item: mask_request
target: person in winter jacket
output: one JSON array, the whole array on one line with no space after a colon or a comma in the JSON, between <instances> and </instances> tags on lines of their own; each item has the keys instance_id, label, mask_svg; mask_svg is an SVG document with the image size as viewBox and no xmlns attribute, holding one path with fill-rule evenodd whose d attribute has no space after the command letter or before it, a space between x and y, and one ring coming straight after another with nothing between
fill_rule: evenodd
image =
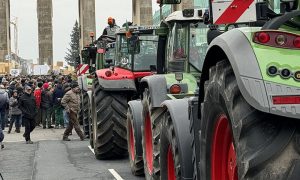
<instances>
[{"instance_id":1,"label":"person in winter jacket","mask_svg":"<svg viewBox=\"0 0 300 180\"><path fill-rule=\"evenodd\" d=\"M0 85L0 125L2 130L4 130L6 121L6 109L9 103L9 97L7 92L4 86L2 85Z\"/></svg>"},{"instance_id":2,"label":"person in winter jacket","mask_svg":"<svg viewBox=\"0 0 300 180\"><path fill-rule=\"evenodd\" d=\"M14 90L16 90L15 84L16 85L15 81L12 81L9 86L8 89L9 93L9 97L11 97L13 93Z\"/></svg>"},{"instance_id":3,"label":"person in winter jacket","mask_svg":"<svg viewBox=\"0 0 300 180\"><path fill-rule=\"evenodd\" d=\"M21 122L21 118L22 112L19 108L18 97L17 90L14 90L12 96L9 101L10 111L11 119L9 128L8 133L8 134L11 133L12 127L14 123L16 128L15 132L20 133Z\"/></svg>"},{"instance_id":4,"label":"person in winter jacket","mask_svg":"<svg viewBox=\"0 0 300 180\"><path fill-rule=\"evenodd\" d=\"M52 95L50 89L49 91L49 87L48 83L46 83L43 85L43 89L41 95L41 105L42 117L42 121L43 129L46 129L46 122L49 130L50 129L54 127L52 126L51 125L51 119L52 101Z\"/></svg>"},{"instance_id":5,"label":"person in winter jacket","mask_svg":"<svg viewBox=\"0 0 300 180\"><path fill-rule=\"evenodd\" d=\"M62 99L61 103L64 107L69 116L70 120L68 125L64 133L63 138L64 141L70 141L70 139L68 137L73 127L80 138L82 141L85 138L82 131L81 131L77 115L79 111L80 105L80 99L79 94L80 90L78 84L79 83L73 83L71 86L72 89L66 93L64 97Z\"/></svg>"},{"instance_id":6,"label":"person in winter jacket","mask_svg":"<svg viewBox=\"0 0 300 180\"><path fill-rule=\"evenodd\" d=\"M19 101L20 102L19 107L22 112L22 120L24 121L25 127L25 132L23 135L24 138L25 136L26 144L33 144L30 137L30 133L34 130L35 126L35 117L37 113L35 97L32 94L32 88L28 86L25 86L25 92L21 97Z\"/></svg>"},{"instance_id":7,"label":"person in winter jacket","mask_svg":"<svg viewBox=\"0 0 300 180\"><path fill-rule=\"evenodd\" d=\"M34 91L34 95L36 100L37 111L37 115L35 121L36 119L36 125L39 126L40 126L40 124L42 120L41 118L42 118L41 106L41 102L42 88L43 84L42 82L38 82L37 87Z\"/></svg>"},{"instance_id":8,"label":"person in winter jacket","mask_svg":"<svg viewBox=\"0 0 300 180\"><path fill-rule=\"evenodd\" d=\"M54 109L55 113L55 127L56 129L59 128L59 124L62 127L64 127L63 113L63 109L61 105L61 99L63 98L64 94L64 92L62 88L62 84L58 83L55 88L53 94Z\"/></svg>"},{"instance_id":9,"label":"person in winter jacket","mask_svg":"<svg viewBox=\"0 0 300 180\"><path fill-rule=\"evenodd\" d=\"M67 80L63 85L63 90L65 95L69 90L70 92L71 88L70 86L72 81L73 80L68 79ZM64 107L63 112L64 126L67 127L69 123L69 116ZM69 133L72 134L72 131Z\"/></svg>"}]
</instances>

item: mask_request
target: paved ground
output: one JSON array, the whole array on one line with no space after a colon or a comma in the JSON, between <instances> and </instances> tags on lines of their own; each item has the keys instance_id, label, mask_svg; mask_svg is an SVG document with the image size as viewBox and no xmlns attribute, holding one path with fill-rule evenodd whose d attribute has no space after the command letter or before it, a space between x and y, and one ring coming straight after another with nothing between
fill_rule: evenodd
<instances>
[{"instance_id":1,"label":"paved ground","mask_svg":"<svg viewBox=\"0 0 300 180\"><path fill-rule=\"evenodd\" d=\"M32 139L35 143L31 145L26 145L21 134L13 133L8 135L5 130L5 148L0 153L0 172L2 173L4 180L21 180L25 179L42 180L78 180L87 179L91 180L95 179L100 180L122 179L127 180L144 180L143 176L139 178L131 175L128 159L104 161L96 160L93 153L88 147L89 143L88 141L80 141L77 135L70 136L71 141L69 142L61 141L63 129L46 129L36 128L32 135ZM117 174L113 175L110 171L115 171ZM25 132L23 128L21 132ZM119 175L121 178L116 177Z\"/></svg>"}]
</instances>

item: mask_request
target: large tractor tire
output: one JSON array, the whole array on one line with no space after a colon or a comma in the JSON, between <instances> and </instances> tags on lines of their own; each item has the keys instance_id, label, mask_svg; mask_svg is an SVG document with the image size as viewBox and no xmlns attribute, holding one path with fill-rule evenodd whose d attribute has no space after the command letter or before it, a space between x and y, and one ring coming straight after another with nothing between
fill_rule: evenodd
<instances>
[{"instance_id":1,"label":"large tractor tire","mask_svg":"<svg viewBox=\"0 0 300 180\"><path fill-rule=\"evenodd\" d=\"M82 112L83 124L83 128L84 134L89 136L89 119L90 115L89 112L90 106L89 101L89 97L87 92L84 92L82 96Z\"/></svg>"},{"instance_id":2,"label":"large tractor tire","mask_svg":"<svg viewBox=\"0 0 300 180\"><path fill-rule=\"evenodd\" d=\"M83 107L82 103L80 103L80 109L78 114L79 122L80 125L83 125ZM81 94L80 98L80 102L84 102L83 101L83 95Z\"/></svg>"},{"instance_id":3,"label":"large tractor tire","mask_svg":"<svg viewBox=\"0 0 300 180\"><path fill-rule=\"evenodd\" d=\"M89 125L89 137L90 145L93 149L94 148L93 133L93 118L94 114L92 110L93 105L92 102L94 101L89 99L89 117L88 121Z\"/></svg>"},{"instance_id":4,"label":"large tractor tire","mask_svg":"<svg viewBox=\"0 0 300 180\"><path fill-rule=\"evenodd\" d=\"M177 143L175 135L175 131L173 125L172 120L169 114L166 114L166 121L162 123L162 129L165 131L161 131L161 137L160 141L161 145L160 150L161 148L160 155L161 176L161 179L172 180L180 179L180 169L181 169L178 150Z\"/></svg>"},{"instance_id":5,"label":"large tractor tire","mask_svg":"<svg viewBox=\"0 0 300 180\"><path fill-rule=\"evenodd\" d=\"M260 112L255 109L248 104L243 97L238 87L236 79L233 70L228 61L222 61L210 69L209 79L205 86L205 97L202 106L202 115L200 129L200 164L201 180L228 180L257 179L261 180L266 179L285 179L289 180L294 179L300 179L300 158L299 154L300 146L299 139L300 135L299 130L299 124L296 119L290 119Z\"/></svg>"},{"instance_id":6,"label":"large tractor tire","mask_svg":"<svg viewBox=\"0 0 300 180\"><path fill-rule=\"evenodd\" d=\"M129 104L127 116L127 136L128 146L130 165L132 174L136 176L140 176L144 175L143 151L142 148L142 136L141 132L142 122L143 121L142 116L142 111L143 107L141 101L139 100L135 100L137 101L130 101Z\"/></svg>"},{"instance_id":7,"label":"large tractor tire","mask_svg":"<svg viewBox=\"0 0 300 180\"><path fill-rule=\"evenodd\" d=\"M192 179L193 175L192 153L191 142L191 136L189 133L188 108L187 100L186 102L186 107L181 106L185 103L180 100L174 100L177 101L177 105L173 102L172 101L173 107L168 107L168 109L164 114L163 119L161 123L162 124L160 138L160 173L161 179L168 180L172 180L179 179L177 180L186 179ZM173 113L170 112L171 108ZM179 107L181 108L176 108L176 106Z\"/></svg>"},{"instance_id":8,"label":"large tractor tire","mask_svg":"<svg viewBox=\"0 0 300 180\"><path fill-rule=\"evenodd\" d=\"M97 80L95 84L94 96L95 102L94 101L95 110L94 125L93 123L94 129L93 136L95 157L98 159L113 159L120 158L124 157L128 155L127 144L127 136L126 129L127 97L123 94L119 92L107 92L101 89Z\"/></svg>"},{"instance_id":9,"label":"large tractor tire","mask_svg":"<svg viewBox=\"0 0 300 180\"><path fill-rule=\"evenodd\" d=\"M150 94L148 90L149 89L145 89L143 95L143 101L142 99L143 107L143 115L142 136L143 156L144 168L145 176L147 180L151 179L155 179L155 180L160 178L159 152L160 148L159 140L160 136L161 120L161 115L163 115L163 109L161 108L156 108L152 107L151 102Z\"/></svg>"}]
</instances>

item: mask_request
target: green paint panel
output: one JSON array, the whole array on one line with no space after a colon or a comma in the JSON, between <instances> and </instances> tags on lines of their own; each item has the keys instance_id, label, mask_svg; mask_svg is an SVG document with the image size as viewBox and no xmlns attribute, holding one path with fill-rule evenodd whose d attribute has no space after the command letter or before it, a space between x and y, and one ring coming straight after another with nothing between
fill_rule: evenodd
<instances>
[{"instance_id":1,"label":"green paint panel","mask_svg":"<svg viewBox=\"0 0 300 180\"><path fill-rule=\"evenodd\" d=\"M183 80L181 82L183 83L187 83L188 87L188 94L194 94L196 90L197 86L197 81L195 77L191 74L185 73L183 73ZM178 83L176 79L175 78L175 74L171 73L173 74L165 74L166 80L168 85L173 84L174 84Z\"/></svg>"},{"instance_id":2,"label":"green paint panel","mask_svg":"<svg viewBox=\"0 0 300 180\"><path fill-rule=\"evenodd\" d=\"M258 62L261 72L263 79L263 80L282 84L296 87L300 87L300 82L291 77L287 79L283 79L280 75L273 76L269 76L267 72L267 68L273 65L280 69L288 68L289 70L293 72L300 71L300 50L290 49L279 48L261 45L253 42L252 39L254 32L256 32L260 30L260 28L241 28L240 30L245 34L252 46ZM300 34L300 32L298 31L287 31L291 33Z\"/></svg>"},{"instance_id":3,"label":"green paint panel","mask_svg":"<svg viewBox=\"0 0 300 180\"><path fill-rule=\"evenodd\" d=\"M88 85L92 85L93 83L93 79L89 78L87 78L87 83Z\"/></svg>"}]
</instances>

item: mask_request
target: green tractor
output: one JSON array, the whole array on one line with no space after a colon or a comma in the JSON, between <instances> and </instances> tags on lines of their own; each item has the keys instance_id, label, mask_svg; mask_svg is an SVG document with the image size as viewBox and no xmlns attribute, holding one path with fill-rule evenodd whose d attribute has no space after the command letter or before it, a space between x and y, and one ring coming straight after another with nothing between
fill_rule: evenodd
<instances>
[{"instance_id":1,"label":"green tractor","mask_svg":"<svg viewBox=\"0 0 300 180\"><path fill-rule=\"evenodd\" d=\"M133 136L129 135L134 141L133 146L139 138L143 138L144 158L146 179L198 179L227 180L250 179L300 179L300 145L299 140L300 98L300 0L278 1L250 1L209 1L209 11L189 10L191 15L202 14L204 22L209 28L206 36L196 35L200 38L207 38L208 47L205 55L199 54L198 60L201 65L198 91L190 98L184 93L175 96L169 95L167 81L156 80L154 86L149 86L145 90L143 101L136 105L143 113L142 120L139 124L142 128L138 137L134 137L134 130L139 128L133 128ZM182 69L174 74L180 87L181 80L186 68ZM156 89L151 97L151 88L155 88L162 84L163 88ZM151 76L142 79L143 82L156 76ZM137 116L139 113L134 110L131 117ZM167 2L179 3L171 0ZM166 57L172 54L166 53ZM189 56L187 61L191 61Z\"/></svg>"},{"instance_id":2,"label":"green tractor","mask_svg":"<svg viewBox=\"0 0 300 180\"><path fill-rule=\"evenodd\" d=\"M181 99L195 96L198 92L197 81L199 81L206 51L208 46L207 44L206 35L208 28L203 22L203 16L206 9L198 10L196 14L193 10L176 11L169 15L160 25L161 32L159 36L157 63L157 74L145 77L141 80L143 95L142 100L130 101L127 116L128 147L131 170L134 175L141 175L145 173L147 179L158 179L160 175L160 169L165 167L159 167L161 126L162 128L161 119L167 109L160 104L166 100ZM186 133L182 136L192 136L188 134L189 123L181 123L183 129L186 129ZM183 161L190 162L189 152ZM187 174L192 173L192 169L188 166L185 167L189 168L186 172ZM189 141L183 142L189 144Z\"/></svg>"},{"instance_id":3,"label":"green tractor","mask_svg":"<svg viewBox=\"0 0 300 180\"><path fill-rule=\"evenodd\" d=\"M131 27L122 28L117 31L116 36L115 52L114 63L108 68L97 70L95 76L93 83L92 100L92 111L93 119L91 132L92 134L92 142L94 149L96 159L113 159L127 156L126 123L127 102L135 99L139 99L141 95L140 86L140 82L141 78L151 75L156 71L156 52L158 40L158 36L156 34L157 27L145 26L129 26Z\"/></svg>"},{"instance_id":4,"label":"green tractor","mask_svg":"<svg viewBox=\"0 0 300 180\"><path fill-rule=\"evenodd\" d=\"M107 68L112 64L114 56L114 49L115 39L107 36L102 36L96 41L94 41L94 36L92 32L91 35L92 43L84 48L81 52L81 56L82 62L78 67L82 70L87 67L88 71L80 72L80 69L78 69L78 82L81 88L81 103L80 120L82 120L83 128L85 135L89 136L91 135L89 130L91 123L91 105L92 87L92 83L95 76L95 71L99 69Z\"/></svg>"}]
</instances>

